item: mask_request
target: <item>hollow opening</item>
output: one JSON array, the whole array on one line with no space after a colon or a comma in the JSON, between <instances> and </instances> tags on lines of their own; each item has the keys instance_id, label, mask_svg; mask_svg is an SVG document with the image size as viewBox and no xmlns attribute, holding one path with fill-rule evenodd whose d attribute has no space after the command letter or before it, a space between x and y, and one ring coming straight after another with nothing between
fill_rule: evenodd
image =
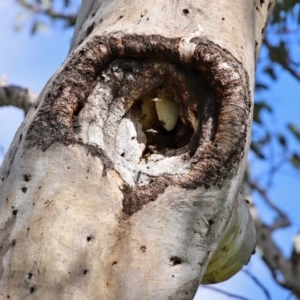
<instances>
[{"instance_id":1,"label":"hollow opening","mask_svg":"<svg viewBox=\"0 0 300 300\"><path fill-rule=\"evenodd\" d=\"M165 156L172 156L188 152L190 155L199 146L199 142L202 137L210 139L214 133L214 127L216 123L217 107L213 93L199 72L188 69L182 66L170 64L166 69L163 77L159 85L154 86L154 88L136 99L130 110L131 116L139 125L137 129L137 140L139 144L144 144L143 157L144 158L152 154L162 154Z\"/></svg>"},{"instance_id":2,"label":"hollow opening","mask_svg":"<svg viewBox=\"0 0 300 300\"><path fill-rule=\"evenodd\" d=\"M143 154L147 155L155 153L161 153L165 155L172 155L175 150L183 149L189 142L195 131L191 124L185 121L181 111L180 102L175 94L171 91L162 86L154 91L143 96L136 102L132 108L133 114L141 125L144 137L142 139L140 134L137 135L138 142L142 142L146 137L146 144Z\"/></svg>"},{"instance_id":3,"label":"hollow opening","mask_svg":"<svg viewBox=\"0 0 300 300\"><path fill-rule=\"evenodd\" d=\"M177 256L173 256L171 257L170 258L170 262L172 266L178 265L182 263L182 258L181 258Z\"/></svg>"}]
</instances>

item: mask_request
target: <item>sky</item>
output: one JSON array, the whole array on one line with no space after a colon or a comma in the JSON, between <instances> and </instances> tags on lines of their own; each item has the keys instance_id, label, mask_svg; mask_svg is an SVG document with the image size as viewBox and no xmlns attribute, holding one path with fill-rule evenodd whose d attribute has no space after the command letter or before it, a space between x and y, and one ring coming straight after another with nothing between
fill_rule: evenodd
<instances>
[{"instance_id":1,"label":"sky","mask_svg":"<svg viewBox=\"0 0 300 300\"><path fill-rule=\"evenodd\" d=\"M16 22L16 17L21 10L12 0L0 0L0 38L1 42L0 53L0 80L7 77L7 83L27 87L33 91L38 92L43 88L47 81L64 60L67 54L72 34L72 30L60 30L59 26L45 33L30 36L27 28L17 33L13 29ZM290 217L294 224L290 229L280 231L274 236L285 252L289 254L292 238L300 229L299 211L300 201L300 173L285 165L274 178L269 193L275 203L280 205ZM272 87L268 95L274 103L275 110L272 116L266 116L266 119L270 118L268 125L275 130L284 130L287 120L294 122L300 127L300 104L299 100L300 90L300 85L285 72L281 72L280 81L270 83ZM23 119L23 112L12 107L0 108L0 163L11 142L16 131ZM266 299L260 289L244 273L240 273L224 283L215 286L221 289L243 296L251 300ZM260 260L259 256L255 255L246 268L263 281L270 292L273 300L283 300L288 298L289 292L274 284L269 271ZM264 181L267 168L265 164L254 159L253 155L249 155L250 167L256 179ZM201 287L195 299L216 300L234 299ZM256 196L255 202L265 220L271 220L273 215ZM294 140L289 138L291 143L295 148L300 147Z\"/></svg>"}]
</instances>

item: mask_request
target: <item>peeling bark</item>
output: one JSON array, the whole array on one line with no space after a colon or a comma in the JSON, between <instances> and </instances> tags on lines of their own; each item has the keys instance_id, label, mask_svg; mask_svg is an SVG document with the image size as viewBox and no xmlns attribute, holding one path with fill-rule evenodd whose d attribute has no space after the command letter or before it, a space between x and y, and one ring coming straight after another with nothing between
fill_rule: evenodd
<instances>
[{"instance_id":1,"label":"peeling bark","mask_svg":"<svg viewBox=\"0 0 300 300\"><path fill-rule=\"evenodd\" d=\"M222 10L214 11L221 3L189 1L165 4L154 1L137 3L117 1L85 1L79 16L70 54L59 70L50 80L19 130L1 169L1 234L4 240L0 253L3 263L0 276L0 295L16 299L192 299L200 282L213 283L225 280L235 273L248 261L255 244L255 231L245 201L237 197L245 167L251 124L256 25L254 15L259 16L252 2L224 4ZM163 122L171 117L172 127ZM238 28L240 19L247 24ZM224 31L223 35L216 31L216 26ZM260 16L266 22L267 14Z\"/></svg>"}]
</instances>

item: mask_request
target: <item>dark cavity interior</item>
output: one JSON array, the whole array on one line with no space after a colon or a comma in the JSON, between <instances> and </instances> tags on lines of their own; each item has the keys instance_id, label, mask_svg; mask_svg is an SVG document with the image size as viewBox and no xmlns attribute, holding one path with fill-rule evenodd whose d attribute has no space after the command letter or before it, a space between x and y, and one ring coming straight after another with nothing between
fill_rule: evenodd
<instances>
[{"instance_id":1,"label":"dark cavity interior","mask_svg":"<svg viewBox=\"0 0 300 300\"><path fill-rule=\"evenodd\" d=\"M159 84L154 85L152 89L146 93L142 93L135 101L130 111L131 116L134 120L134 122L139 124L137 131L138 142L145 143L145 137L146 139L145 149L143 153L144 157L156 153L171 156L187 152L192 155L200 144L202 139L211 139L213 135L216 121L217 111L216 102L213 93L199 72L188 70L180 65L164 65L165 71Z\"/></svg>"},{"instance_id":2,"label":"dark cavity interior","mask_svg":"<svg viewBox=\"0 0 300 300\"><path fill-rule=\"evenodd\" d=\"M126 113L123 117L131 119L136 128L138 144L144 144L143 159L152 154L159 154L170 156L186 153L192 156L201 144L212 141L217 124L218 108L218 100L205 78L197 71L180 64L143 59L116 59L104 69L99 77L100 82L111 87L111 94L115 96L110 101L110 107L117 105L124 106Z\"/></svg>"}]
</instances>

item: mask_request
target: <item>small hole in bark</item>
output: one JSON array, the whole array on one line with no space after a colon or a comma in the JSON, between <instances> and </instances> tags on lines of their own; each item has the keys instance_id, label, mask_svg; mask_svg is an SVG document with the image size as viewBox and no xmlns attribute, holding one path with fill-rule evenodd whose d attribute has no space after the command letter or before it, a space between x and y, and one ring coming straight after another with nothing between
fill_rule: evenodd
<instances>
[{"instance_id":1,"label":"small hole in bark","mask_svg":"<svg viewBox=\"0 0 300 300\"><path fill-rule=\"evenodd\" d=\"M14 247L16 244L16 240L14 238L11 242L11 247Z\"/></svg>"},{"instance_id":2,"label":"small hole in bark","mask_svg":"<svg viewBox=\"0 0 300 300\"><path fill-rule=\"evenodd\" d=\"M28 275L28 277L26 278L31 279L33 275L33 273L29 272Z\"/></svg>"},{"instance_id":3,"label":"small hole in bark","mask_svg":"<svg viewBox=\"0 0 300 300\"><path fill-rule=\"evenodd\" d=\"M27 189L28 188L25 187L21 188L21 190L24 194L25 193L27 192Z\"/></svg>"},{"instance_id":4,"label":"small hole in bark","mask_svg":"<svg viewBox=\"0 0 300 300\"><path fill-rule=\"evenodd\" d=\"M183 14L185 15L189 14L189 10L185 8L184 10L183 8Z\"/></svg>"},{"instance_id":5,"label":"small hole in bark","mask_svg":"<svg viewBox=\"0 0 300 300\"><path fill-rule=\"evenodd\" d=\"M180 257L176 256L172 256L170 259L170 261L173 266L178 265L182 263L182 259Z\"/></svg>"},{"instance_id":6,"label":"small hole in bark","mask_svg":"<svg viewBox=\"0 0 300 300\"><path fill-rule=\"evenodd\" d=\"M209 225L213 225L214 224L214 220L210 219L211 220L208 220Z\"/></svg>"},{"instance_id":7,"label":"small hole in bark","mask_svg":"<svg viewBox=\"0 0 300 300\"><path fill-rule=\"evenodd\" d=\"M112 266L117 264L119 262L115 261L112 263Z\"/></svg>"},{"instance_id":8,"label":"small hole in bark","mask_svg":"<svg viewBox=\"0 0 300 300\"><path fill-rule=\"evenodd\" d=\"M120 154L122 158L123 157L125 156L125 152L123 152Z\"/></svg>"},{"instance_id":9,"label":"small hole in bark","mask_svg":"<svg viewBox=\"0 0 300 300\"><path fill-rule=\"evenodd\" d=\"M15 216L17 215L18 211L17 209L13 209L12 211L12 215Z\"/></svg>"},{"instance_id":10,"label":"small hole in bark","mask_svg":"<svg viewBox=\"0 0 300 300\"><path fill-rule=\"evenodd\" d=\"M153 92L145 95L134 105L132 109L134 114L141 124L147 140L146 146L143 155L145 157L154 153L161 153L165 155L174 155L174 150L182 148L187 145L194 132L193 128L188 124L185 125L179 115L179 102L175 98L171 91L168 91L163 88L159 88ZM169 115L165 112L169 110ZM139 136L137 138L139 141Z\"/></svg>"},{"instance_id":11,"label":"small hole in bark","mask_svg":"<svg viewBox=\"0 0 300 300\"><path fill-rule=\"evenodd\" d=\"M36 289L34 288L36 287L31 287L30 290L30 294L34 293Z\"/></svg>"},{"instance_id":12,"label":"small hole in bark","mask_svg":"<svg viewBox=\"0 0 300 300\"><path fill-rule=\"evenodd\" d=\"M147 250L146 245L145 247L144 245L140 247L140 249L142 252L146 252L146 248Z\"/></svg>"},{"instance_id":13,"label":"small hole in bark","mask_svg":"<svg viewBox=\"0 0 300 300\"><path fill-rule=\"evenodd\" d=\"M86 239L88 243L89 242L93 239L93 236L91 234L89 237L88 235Z\"/></svg>"},{"instance_id":14,"label":"small hole in bark","mask_svg":"<svg viewBox=\"0 0 300 300\"><path fill-rule=\"evenodd\" d=\"M86 32L86 36L91 35L89 34L93 31L95 24L95 23L93 23L87 28Z\"/></svg>"},{"instance_id":15,"label":"small hole in bark","mask_svg":"<svg viewBox=\"0 0 300 300\"><path fill-rule=\"evenodd\" d=\"M122 19L123 17L123 15L120 15L118 18L118 20Z\"/></svg>"},{"instance_id":16,"label":"small hole in bark","mask_svg":"<svg viewBox=\"0 0 300 300\"><path fill-rule=\"evenodd\" d=\"M27 174L24 174L23 177L23 179L25 182L29 182L31 179L31 175Z\"/></svg>"},{"instance_id":17,"label":"small hole in bark","mask_svg":"<svg viewBox=\"0 0 300 300\"><path fill-rule=\"evenodd\" d=\"M83 270L83 275L86 275L88 272L88 270L86 269Z\"/></svg>"},{"instance_id":18,"label":"small hole in bark","mask_svg":"<svg viewBox=\"0 0 300 300\"><path fill-rule=\"evenodd\" d=\"M227 246L223 246L222 248L222 252L223 251L227 252L228 251L228 247Z\"/></svg>"}]
</instances>

